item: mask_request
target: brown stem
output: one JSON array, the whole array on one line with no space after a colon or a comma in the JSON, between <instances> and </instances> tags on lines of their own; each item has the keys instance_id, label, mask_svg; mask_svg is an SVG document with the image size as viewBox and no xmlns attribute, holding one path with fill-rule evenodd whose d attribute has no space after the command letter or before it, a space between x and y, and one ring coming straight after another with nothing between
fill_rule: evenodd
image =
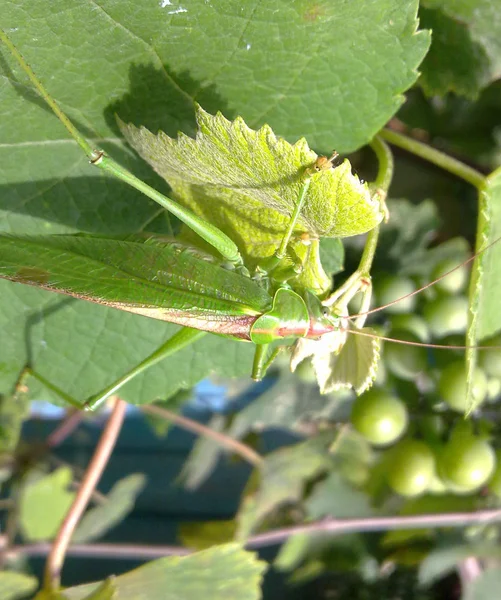
<instances>
[{"instance_id":1,"label":"brown stem","mask_svg":"<svg viewBox=\"0 0 501 600\"><path fill-rule=\"evenodd\" d=\"M336 535L357 532L368 532L411 529L447 527L461 527L474 524L485 524L501 521L501 509L491 509L474 512L461 512L441 514L430 514L407 516L393 516L352 519L327 519L309 524L282 528L255 535L248 539L246 546L251 548L268 546L283 542L291 536L298 534L304 534L320 532L336 534Z\"/></svg>"},{"instance_id":2,"label":"brown stem","mask_svg":"<svg viewBox=\"0 0 501 600\"><path fill-rule=\"evenodd\" d=\"M411 529L447 527L460 527L475 524L487 524L501 521L501 509L492 509L475 512L464 512L441 514L433 514L406 516L365 518L357 519L327 519L304 525L283 528L251 536L245 544L247 548L257 548L282 543L292 536L301 533L311 534L321 532L325 532L337 535L353 532L366 532ZM68 547L67 554L74 556L88 556L108 558L124 558L149 560L171 555L186 555L190 553L189 549L178 546L152 546L129 544L98 544L76 544ZM14 546L10 552L34 556L44 556L50 549L50 545L45 543Z\"/></svg>"},{"instance_id":3,"label":"brown stem","mask_svg":"<svg viewBox=\"0 0 501 600\"><path fill-rule=\"evenodd\" d=\"M59 590L61 571L65 555L73 533L105 468L120 432L127 406L125 402L117 399L109 419L104 429L90 463L87 468L83 479L74 501L67 514L59 530L47 559L44 576L44 586L47 591Z\"/></svg>"},{"instance_id":4,"label":"brown stem","mask_svg":"<svg viewBox=\"0 0 501 600\"><path fill-rule=\"evenodd\" d=\"M212 439L222 446L239 455L254 467L261 467L263 463L264 459L249 446L222 433L215 431L204 425L198 422L165 409L154 405L146 405L141 407L143 412L164 418L189 431Z\"/></svg>"},{"instance_id":5,"label":"brown stem","mask_svg":"<svg viewBox=\"0 0 501 600\"><path fill-rule=\"evenodd\" d=\"M57 427L47 438L45 443L48 448L54 448L60 444L68 437L72 434L81 422L85 415L84 411L73 409L69 409L65 417Z\"/></svg>"}]
</instances>

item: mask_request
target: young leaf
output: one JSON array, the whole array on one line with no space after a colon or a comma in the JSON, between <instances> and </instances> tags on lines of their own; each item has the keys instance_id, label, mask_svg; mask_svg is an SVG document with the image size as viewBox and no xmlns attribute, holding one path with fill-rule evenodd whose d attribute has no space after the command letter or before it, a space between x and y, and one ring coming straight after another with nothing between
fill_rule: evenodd
<instances>
[{"instance_id":1,"label":"young leaf","mask_svg":"<svg viewBox=\"0 0 501 600\"><path fill-rule=\"evenodd\" d=\"M220 600L224 590L224 597L233 600L259 600L261 579L266 566L264 562L256 560L254 553L245 551L236 544L226 544L184 557L169 557L153 561L132 571L116 577L114 581L120 600L138 600L142 598L162 598L190 600ZM67 589L63 591L69 600L84 600L87 596L99 584L90 584Z\"/></svg>"},{"instance_id":2,"label":"young leaf","mask_svg":"<svg viewBox=\"0 0 501 600\"><path fill-rule=\"evenodd\" d=\"M276 136L269 126L265 125L257 131L251 130L240 117L230 122L220 112L213 117L197 105L196 112L198 131L195 139L180 133L175 140L161 132L156 136L143 127L139 128L120 122L121 130L128 141L175 190L178 179L189 185L212 189L217 193L221 187L232 192L224 200L233 210L242 211L242 195L250 206L243 206L243 212L252 214L257 221L256 211L264 206L286 216L291 216L303 187L307 168L312 168L317 156L309 147L304 137L293 145ZM382 218L378 201L372 199L367 185L360 183L359 178L352 174L350 164L346 159L341 165L312 174L304 208L299 216L297 230L323 237L344 237L363 233L373 228Z\"/></svg>"},{"instance_id":3,"label":"young leaf","mask_svg":"<svg viewBox=\"0 0 501 600\"><path fill-rule=\"evenodd\" d=\"M357 394L361 394L371 386L376 376L379 357L380 341L375 336L376 332L370 328L363 328L359 330L353 328L354 333L342 330L330 333L317 340L311 339L300 339L296 344L291 360L291 370L295 370L298 364L308 357L312 356L312 364L322 394L344 389L354 389ZM360 336L355 332L361 331Z\"/></svg>"},{"instance_id":4,"label":"young leaf","mask_svg":"<svg viewBox=\"0 0 501 600\"><path fill-rule=\"evenodd\" d=\"M220 228L233 239L237 240L246 263L252 268L259 260L272 255L279 245L289 219L301 193L305 179L317 156L302 138L293 145L280 138L266 125L257 131L251 130L240 117L230 122L220 112L214 117L197 106L198 131L195 139L182 134L173 139L161 132L156 136L146 129L120 123L122 131L129 142L171 186L177 199ZM311 234L314 248L301 249L301 243L294 243L294 251L307 261L305 267L318 272L315 278L312 272L303 276L304 286L324 292L329 283L319 263L316 237L344 237L366 232L374 227L382 218L378 200L372 199L367 185L360 182L357 176L352 174L349 162L345 161L338 167L321 171L312 175L304 206L299 217L295 232Z\"/></svg>"},{"instance_id":5,"label":"young leaf","mask_svg":"<svg viewBox=\"0 0 501 600\"><path fill-rule=\"evenodd\" d=\"M499 308L499 299L501 295L501 244L495 244L490 248L479 255L475 260L473 265L470 288L470 321L467 334L467 345L474 346L501 330L501 312ZM484 189L480 191L479 206L479 214L477 228L477 252L501 236L501 168L487 177ZM472 379L477 359L478 351L474 349L469 349L466 354L468 378L467 404L474 410L472 391Z\"/></svg>"},{"instance_id":6,"label":"young leaf","mask_svg":"<svg viewBox=\"0 0 501 600\"><path fill-rule=\"evenodd\" d=\"M235 520L220 520L216 521L210 521L187 523L181 523L178 534L184 546L194 549L201 550L209 548L219 544L228 543L232 541L234 537L236 529L236 524Z\"/></svg>"}]
</instances>

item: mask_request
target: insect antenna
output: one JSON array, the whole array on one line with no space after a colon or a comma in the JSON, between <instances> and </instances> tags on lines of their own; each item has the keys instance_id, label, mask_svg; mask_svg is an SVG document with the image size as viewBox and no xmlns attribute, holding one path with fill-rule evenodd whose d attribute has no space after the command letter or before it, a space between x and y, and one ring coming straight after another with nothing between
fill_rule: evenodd
<instances>
[{"instance_id":1,"label":"insect antenna","mask_svg":"<svg viewBox=\"0 0 501 600\"><path fill-rule=\"evenodd\" d=\"M459 269L470 263L501 240L501 236L500 236L494 240L463 262L459 264L432 281L413 291L405 295L386 304L370 310L349 316L348 319L352 320L362 316L367 316L381 311L406 299L416 295L438 283ZM470 346L467 348L474 348L474 346Z\"/></svg>"},{"instance_id":2,"label":"insect antenna","mask_svg":"<svg viewBox=\"0 0 501 600\"><path fill-rule=\"evenodd\" d=\"M417 342L392 338L359 330L349 329L346 331L351 334L352 334L390 342L399 344L436 349L459 350L477 349L480 350L500 350L501 346L461 345L434 344L422 342Z\"/></svg>"}]
</instances>

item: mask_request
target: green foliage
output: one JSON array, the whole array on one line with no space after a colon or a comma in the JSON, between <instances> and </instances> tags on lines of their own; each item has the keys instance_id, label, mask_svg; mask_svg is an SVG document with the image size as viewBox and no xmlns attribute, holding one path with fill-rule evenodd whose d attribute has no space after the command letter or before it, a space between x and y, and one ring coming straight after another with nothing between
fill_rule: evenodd
<instances>
[{"instance_id":1,"label":"green foliage","mask_svg":"<svg viewBox=\"0 0 501 600\"><path fill-rule=\"evenodd\" d=\"M341 519L369 517L374 514L374 509L370 504L370 500L364 492L357 489L352 485L337 471L333 470L323 481L316 484L312 492L305 503L306 510L309 518L313 520L321 519L325 517L332 517Z\"/></svg>"},{"instance_id":2,"label":"green foliage","mask_svg":"<svg viewBox=\"0 0 501 600\"><path fill-rule=\"evenodd\" d=\"M165 600L174 600L181 598L188 600L196 600L202 596L208 600L220 600L223 589L225 597L237 600L257 600L261 597L259 588L262 575L265 569L265 563L257 560L254 554L243 550L235 543L219 546L185 557L170 557L157 560L115 578L114 583L120 600L140 600L140 598L165 598ZM64 593L68 600L85 600L90 592L96 589L95 583L65 590Z\"/></svg>"},{"instance_id":3,"label":"green foliage","mask_svg":"<svg viewBox=\"0 0 501 600\"><path fill-rule=\"evenodd\" d=\"M448 2L441 2L437 8L431 9L425 8L427 4L425 0L419 14L421 27L429 28L432 32L432 43L430 50L422 64L422 72L419 82L428 96L436 95L445 96L449 91L475 100L481 89L489 83L492 77L491 65L484 45L476 42L472 37L471 24L458 18L456 14L451 12L447 13Z\"/></svg>"},{"instance_id":4,"label":"green foliage","mask_svg":"<svg viewBox=\"0 0 501 600\"><path fill-rule=\"evenodd\" d=\"M469 544L450 544L444 547L439 547L428 554L428 555L421 564L419 570L419 583L424 586L428 586L453 571L459 563L469 557L488 558L501 558L501 554L498 547L492 544L486 543L481 545Z\"/></svg>"},{"instance_id":5,"label":"green foliage","mask_svg":"<svg viewBox=\"0 0 501 600\"><path fill-rule=\"evenodd\" d=\"M143 475L139 474L132 474L116 483L107 495L104 504L98 505L88 510L81 519L75 532L71 539L75 543L84 543L101 537L104 533L123 520L131 511L137 497L141 492L145 484L145 479Z\"/></svg>"},{"instance_id":6,"label":"green foliage","mask_svg":"<svg viewBox=\"0 0 501 600\"><path fill-rule=\"evenodd\" d=\"M0 594L3 600L20 600L36 590L38 586L37 578L20 573L7 571L2 571L0 574Z\"/></svg>"},{"instance_id":7,"label":"green foliage","mask_svg":"<svg viewBox=\"0 0 501 600\"><path fill-rule=\"evenodd\" d=\"M23 490L20 506L20 523L24 537L29 540L36 541L52 539L55 535L76 494L68 490L72 480L72 470L67 467L62 467L48 475L44 475L40 477L34 476L34 481L27 483Z\"/></svg>"},{"instance_id":8,"label":"green foliage","mask_svg":"<svg viewBox=\"0 0 501 600\"><path fill-rule=\"evenodd\" d=\"M321 439L313 439L305 442L277 450L266 456L265 462L248 485L238 515L238 526L237 535L238 539L244 539L261 524L264 518L268 516L271 512L287 503L294 503L301 499L306 483L327 469L329 462L325 454L325 442Z\"/></svg>"},{"instance_id":9,"label":"green foliage","mask_svg":"<svg viewBox=\"0 0 501 600\"><path fill-rule=\"evenodd\" d=\"M470 289L470 318L467 336L468 345L475 345L501 330L501 317L497 300L499 289L501 257L501 245L496 243L501 235L501 171L497 170L489 176L483 189L480 194L479 215L477 227L477 252L483 249L489 244L494 244L489 250L481 253L476 259ZM471 382L477 359L477 350L473 348L467 352L468 361L469 381ZM476 407L471 383L468 388L468 406L472 409Z\"/></svg>"},{"instance_id":10,"label":"green foliage","mask_svg":"<svg viewBox=\"0 0 501 600\"><path fill-rule=\"evenodd\" d=\"M501 70L501 19L496 0L422 0L425 10L419 11L422 18L421 26L433 28L433 43L423 67L425 75L423 82L426 92L442 94L450 90L475 99L482 87L499 77Z\"/></svg>"},{"instance_id":11,"label":"green foliage","mask_svg":"<svg viewBox=\"0 0 501 600\"><path fill-rule=\"evenodd\" d=\"M23 388L18 388L11 395L0 396L0 454L7 455L13 453L17 445L21 431L23 421L27 416L29 408L28 396Z\"/></svg>"}]
</instances>

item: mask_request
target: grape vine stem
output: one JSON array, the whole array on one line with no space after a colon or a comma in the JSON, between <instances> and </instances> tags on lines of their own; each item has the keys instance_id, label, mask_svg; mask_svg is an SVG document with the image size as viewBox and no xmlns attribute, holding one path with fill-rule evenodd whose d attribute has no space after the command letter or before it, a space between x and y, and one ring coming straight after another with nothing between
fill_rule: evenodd
<instances>
[{"instance_id":1,"label":"grape vine stem","mask_svg":"<svg viewBox=\"0 0 501 600\"><path fill-rule=\"evenodd\" d=\"M384 140L425 160L466 181L478 189L482 189L485 185L486 181L486 177L477 170L472 168L458 160L428 145L413 139L395 131L387 128L380 131L378 135Z\"/></svg>"},{"instance_id":2,"label":"grape vine stem","mask_svg":"<svg viewBox=\"0 0 501 600\"><path fill-rule=\"evenodd\" d=\"M61 571L64 560L71 538L78 523L107 464L121 429L127 405L124 401L117 399L99 441L91 461L87 468L81 484L79 488L74 501L64 519L49 553L46 564L44 578L44 586L46 591L51 592L59 589L61 581Z\"/></svg>"}]
</instances>

